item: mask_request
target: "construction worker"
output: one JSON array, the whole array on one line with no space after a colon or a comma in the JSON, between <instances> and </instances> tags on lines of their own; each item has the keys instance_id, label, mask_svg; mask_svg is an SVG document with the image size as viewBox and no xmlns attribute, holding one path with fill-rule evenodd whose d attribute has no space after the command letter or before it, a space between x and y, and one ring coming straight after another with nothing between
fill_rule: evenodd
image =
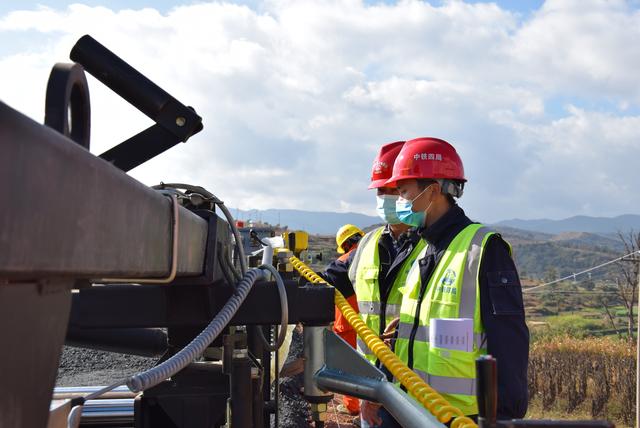
<instances>
[{"instance_id":1,"label":"construction worker","mask_svg":"<svg viewBox=\"0 0 640 428\"><path fill-rule=\"evenodd\" d=\"M399 316L401 297L397 287L404 284L410 268L425 244L415 230L404 224L396 216L395 209L398 193L395 186L385 184L391 176L393 163L405 142L394 142L382 147L374 161L369 189L376 189L377 212L386 224L368 233L361 239L356 251L352 252L344 263L337 263L328 267L324 274L326 279L347 297L356 295L359 311L367 326L382 336L388 323ZM378 417L379 404L362 401L361 406L361 423L363 427L373 426L381 422ZM373 364L380 365L375 356L359 337L357 349Z\"/></svg>"},{"instance_id":2,"label":"construction worker","mask_svg":"<svg viewBox=\"0 0 640 428\"><path fill-rule=\"evenodd\" d=\"M338 263L345 263L349 257L350 253L356 250L360 239L366 234L359 228L351 224L346 224L339 229L336 235L337 253L343 254L335 261ZM333 326L333 331L354 348L356 348L356 339L357 335L354 329L348 322L340 310L336 306L335 311L335 318ZM359 399L344 394L342 404L337 407L339 412L354 415L358 415L360 411ZM356 295L354 294L346 299L352 307L357 311L357 304Z\"/></svg>"},{"instance_id":3,"label":"construction worker","mask_svg":"<svg viewBox=\"0 0 640 428\"><path fill-rule=\"evenodd\" d=\"M345 259L348 258L343 256L356 248L359 241L365 234L361 229L356 226L352 224L346 224L338 230L336 234L336 238L337 252L342 255L341 258Z\"/></svg>"},{"instance_id":4,"label":"construction worker","mask_svg":"<svg viewBox=\"0 0 640 428\"><path fill-rule=\"evenodd\" d=\"M386 185L396 185L400 196L397 202L397 217L406 224L418 228L418 232L428 245L422 247L401 290L403 296L394 351L403 361L453 405L467 415L477 415L478 409L475 391L475 361L480 355L488 353L497 358L498 376L498 419L522 418L528 408L527 376L529 333L526 324L520 283L509 245L500 235L480 224L472 222L455 202L461 195L466 181L462 162L453 146L438 138L418 138L405 143L394 164L392 177Z\"/></svg>"}]
</instances>

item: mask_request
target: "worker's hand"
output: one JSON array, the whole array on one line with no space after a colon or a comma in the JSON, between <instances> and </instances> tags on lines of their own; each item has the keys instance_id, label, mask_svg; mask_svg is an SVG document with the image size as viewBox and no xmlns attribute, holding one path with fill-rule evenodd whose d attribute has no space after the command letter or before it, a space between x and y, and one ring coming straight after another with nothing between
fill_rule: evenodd
<instances>
[{"instance_id":1,"label":"worker's hand","mask_svg":"<svg viewBox=\"0 0 640 428\"><path fill-rule=\"evenodd\" d=\"M383 334L380 335L380 339L382 339L385 344L389 347L391 347L391 342L394 336L395 336L395 332L399 323L399 318L395 318L387 325L383 333Z\"/></svg>"},{"instance_id":2,"label":"worker's hand","mask_svg":"<svg viewBox=\"0 0 640 428\"><path fill-rule=\"evenodd\" d=\"M380 417L378 412L381 407L381 404L363 400L361 402L361 416L369 425L373 426L377 426L381 425L383 421Z\"/></svg>"}]
</instances>

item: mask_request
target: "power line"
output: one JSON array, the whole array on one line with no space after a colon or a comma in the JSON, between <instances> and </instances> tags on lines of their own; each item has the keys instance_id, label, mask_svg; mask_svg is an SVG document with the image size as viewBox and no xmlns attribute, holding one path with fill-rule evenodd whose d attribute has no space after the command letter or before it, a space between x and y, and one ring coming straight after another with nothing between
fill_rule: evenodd
<instances>
[{"instance_id":1,"label":"power line","mask_svg":"<svg viewBox=\"0 0 640 428\"><path fill-rule=\"evenodd\" d=\"M636 254L640 254L640 250L638 250L622 256L608 261L599 265L590 268L564 277L553 281L530 288L523 290L523 293L527 293L537 289L571 279L575 279L575 277L598 269L608 265L622 260L628 257Z\"/></svg>"},{"instance_id":2,"label":"power line","mask_svg":"<svg viewBox=\"0 0 640 428\"><path fill-rule=\"evenodd\" d=\"M618 295L619 293L615 291L598 291L578 290L554 290L547 293L552 294L569 294L590 295ZM542 294L542 292L536 292L530 294Z\"/></svg>"}]
</instances>

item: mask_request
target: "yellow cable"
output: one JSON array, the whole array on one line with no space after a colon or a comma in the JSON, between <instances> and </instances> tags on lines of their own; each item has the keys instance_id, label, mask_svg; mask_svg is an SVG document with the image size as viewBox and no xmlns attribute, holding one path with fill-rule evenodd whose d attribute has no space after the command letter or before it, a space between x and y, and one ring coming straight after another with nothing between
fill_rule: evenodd
<instances>
[{"instance_id":1,"label":"yellow cable","mask_svg":"<svg viewBox=\"0 0 640 428\"><path fill-rule=\"evenodd\" d=\"M359 314L355 312L342 294L336 288L335 293L335 304L340 310L359 336L387 369L404 385L411 394L442 423L446 423L455 417L450 428L478 428L477 424L471 419L463 414L461 410L452 405L403 363L364 322ZM296 257L292 256L289 260L296 270L310 282L330 285L323 279Z\"/></svg>"}]
</instances>

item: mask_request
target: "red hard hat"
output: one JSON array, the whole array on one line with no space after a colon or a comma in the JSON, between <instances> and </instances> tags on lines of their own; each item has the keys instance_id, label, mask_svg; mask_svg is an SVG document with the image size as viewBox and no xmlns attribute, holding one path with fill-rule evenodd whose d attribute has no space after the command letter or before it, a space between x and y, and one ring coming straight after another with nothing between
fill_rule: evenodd
<instances>
[{"instance_id":1,"label":"red hard hat","mask_svg":"<svg viewBox=\"0 0 640 428\"><path fill-rule=\"evenodd\" d=\"M445 179L461 181L465 182L463 163L453 146L447 142L440 139L427 137L425 138L417 138L406 142L403 146L394 164L392 176L385 185L395 186L397 181L405 179Z\"/></svg>"},{"instance_id":2,"label":"red hard hat","mask_svg":"<svg viewBox=\"0 0 640 428\"><path fill-rule=\"evenodd\" d=\"M392 175L393 165L405 141L400 141L398 142L390 143L383 146L381 148L373 163L371 179L371 183L368 188L371 189L383 187L395 187L395 185L390 185L386 184L389 179Z\"/></svg>"}]
</instances>

